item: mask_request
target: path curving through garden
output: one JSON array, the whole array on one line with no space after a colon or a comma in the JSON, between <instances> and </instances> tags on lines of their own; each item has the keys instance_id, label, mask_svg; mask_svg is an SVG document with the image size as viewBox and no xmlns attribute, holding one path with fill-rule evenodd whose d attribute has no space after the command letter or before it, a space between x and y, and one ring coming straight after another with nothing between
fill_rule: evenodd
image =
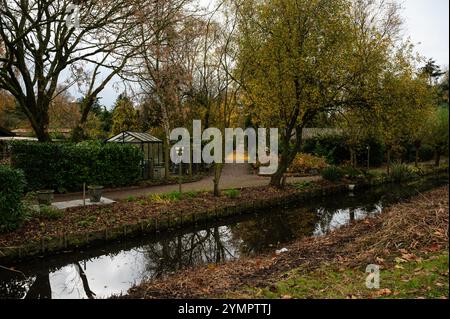
<instances>
[{"instance_id":1,"label":"path curving through garden","mask_svg":"<svg viewBox=\"0 0 450 319\"><path fill-rule=\"evenodd\" d=\"M235 164L225 164L223 170L220 182L221 189L225 189L255 187L267 185L269 184L270 178L254 174L249 164ZM176 185L170 185L154 186L135 189L137 188L124 189L108 191L104 193L104 197L115 200L125 199L129 197L137 197L146 196L150 194L163 194L178 191L179 186L175 184ZM183 184L182 189L187 192L190 191L213 191L213 176L208 176L199 181ZM80 194L67 194L65 195L59 195L55 196L55 202L61 202L80 199ZM293 183L307 181L315 181L320 179L319 175L311 177L291 177L287 179L287 183Z\"/></svg>"}]
</instances>

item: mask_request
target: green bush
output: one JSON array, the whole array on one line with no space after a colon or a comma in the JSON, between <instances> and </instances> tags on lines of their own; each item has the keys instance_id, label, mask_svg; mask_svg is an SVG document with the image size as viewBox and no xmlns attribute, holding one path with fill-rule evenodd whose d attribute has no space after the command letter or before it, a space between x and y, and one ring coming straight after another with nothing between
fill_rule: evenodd
<instances>
[{"instance_id":1,"label":"green bush","mask_svg":"<svg viewBox=\"0 0 450 319\"><path fill-rule=\"evenodd\" d=\"M333 165L339 165L346 161L350 159L350 153L346 145L346 140L343 136L337 135L324 135L305 141L303 148L303 152L309 153L326 159L328 164Z\"/></svg>"},{"instance_id":2,"label":"green bush","mask_svg":"<svg viewBox=\"0 0 450 319\"><path fill-rule=\"evenodd\" d=\"M361 171L351 166L345 166L341 168L342 173L347 176L351 179L355 179L365 174Z\"/></svg>"},{"instance_id":3,"label":"green bush","mask_svg":"<svg viewBox=\"0 0 450 319\"><path fill-rule=\"evenodd\" d=\"M52 206L40 205L39 210L34 213L34 216L45 220L54 220L61 219L64 215L63 211L56 208Z\"/></svg>"},{"instance_id":4,"label":"green bush","mask_svg":"<svg viewBox=\"0 0 450 319\"><path fill-rule=\"evenodd\" d=\"M310 181L305 181L301 182L294 184L294 186L298 191L302 191L313 187L314 185L314 183Z\"/></svg>"},{"instance_id":5,"label":"green bush","mask_svg":"<svg viewBox=\"0 0 450 319\"><path fill-rule=\"evenodd\" d=\"M424 145L420 148L419 153L420 162L421 161L426 162L433 160L434 158L435 153L433 147L432 147L428 145Z\"/></svg>"},{"instance_id":6,"label":"green bush","mask_svg":"<svg viewBox=\"0 0 450 319\"><path fill-rule=\"evenodd\" d=\"M407 165L403 164L394 164L391 169L391 172L390 177L393 182L401 183L402 182L408 181L417 177L415 170Z\"/></svg>"},{"instance_id":7,"label":"green bush","mask_svg":"<svg viewBox=\"0 0 450 319\"><path fill-rule=\"evenodd\" d=\"M162 195L164 199L171 201L180 201L182 198L182 193L178 191L173 191L173 192L166 194Z\"/></svg>"},{"instance_id":8,"label":"green bush","mask_svg":"<svg viewBox=\"0 0 450 319\"><path fill-rule=\"evenodd\" d=\"M324 136L319 136L309 140L306 140L302 148L302 152L307 153L326 158L328 164L333 165L340 165L350 160L350 149L345 136L336 135L326 135ZM380 166L384 160L385 146L381 141L375 138L369 138L360 143L360 147L355 150L358 164L362 166L367 166L367 146L370 146L370 163L372 167Z\"/></svg>"},{"instance_id":9,"label":"green bush","mask_svg":"<svg viewBox=\"0 0 450 319\"><path fill-rule=\"evenodd\" d=\"M25 215L25 211L22 202L22 198L26 185L25 177L22 171L14 169L8 166L0 165L0 184L1 188L0 197L0 233L3 232L12 230L18 227Z\"/></svg>"},{"instance_id":10,"label":"green bush","mask_svg":"<svg viewBox=\"0 0 450 319\"><path fill-rule=\"evenodd\" d=\"M309 173L314 170L320 172L324 168L328 166L324 158L319 157L309 154L299 153L292 162L290 166L288 171L294 173Z\"/></svg>"},{"instance_id":11,"label":"green bush","mask_svg":"<svg viewBox=\"0 0 450 319\"><path fill-rule=\"evenodd\" d=\"M340 181L343 177L343 172L340 168L333 166L332 166L322 170L321 175L324 179L332 182L336 182Z\"/></svg>"},{"instance_id":12,"label":"green bush","mask_svg":"<svg viewBox=\"0 0 450 319\"><path fill-rule=\"evenodd\" d=\"M232 199L236 198L240 196L240 191L236 189L228 189L230 190L225 190L224 193L226 196Z\"/></svg>"},{"instance_id":13,"label":"green bush","mask_svg":"<svg viewBox=\"0 0 450 319\"><path fill-rule=\"evenodd\" d=\"M200 193L195 191L191 191L183 193L183 196L187 198L194 198L198 197Z\"/></svg>"},{"instance_id":14,"label":"green bush","mask_svg":"<svg viewBox=\"0 0 450 319\"><path fill-rule=\"evenodd\" d=\"M59 192L72 191L80 191L84 182L88 185L101 185L106 187L125 186L136 183L141 177L142 150L134 146L113 143L87 142L78 144L66 143L41 143L17 142L12 144L12 155L11 159L13 167L23 170L27 179L29 190L54 189Z\"/></svg>"},{"instance_id":15,"label":"green bush","mask_svg":"<svg viewBox=\"0 0 450 319\"><path fill-rule=\"evenodd\" d=\"M382 165L384 161L385 157L386 148L384 143L380 140L376 138L369 138L362 142L360 147L357 151L357 159L358 165L365 167L367 166L367 146L370 146L370 167L378 167Z\"/></svg>"}]
</instances>

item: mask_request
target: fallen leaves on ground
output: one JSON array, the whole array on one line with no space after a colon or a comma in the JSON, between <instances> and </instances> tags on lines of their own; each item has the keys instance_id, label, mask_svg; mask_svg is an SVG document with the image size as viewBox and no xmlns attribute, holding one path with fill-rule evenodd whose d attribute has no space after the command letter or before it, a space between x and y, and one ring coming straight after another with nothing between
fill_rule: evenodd
<instances>
[{"instance_id":1,"label":"fallen leaves on ground","mask_svg":"<svg viewBox=\"0 0 450 319\"><path fill-rule=\"evenodd\" d=\"M409 261L420 263L420 258L411 250L427 252L427 250L448 247L448 186L425 193L406 202L393 206L379 216L344 227L324 237L303 239L288 246L288 252L280 256L267 255L244 259L220 265L214 268L200 267L184 271L153 281L144 283L129 290L128 298L199 298L229 296L247 287L259 288L268 287L280 280L287 270L298 269L304 273L317 269L325 263L336 264L351 268L356 268L377 262L382 264L393 263L400 267ZM382 289L374 295L385 297L396 293L388 289ZM394 260L388 260L396 255ZM358 296L348 296L353 299Z\"/></svg>"}]
</instances>

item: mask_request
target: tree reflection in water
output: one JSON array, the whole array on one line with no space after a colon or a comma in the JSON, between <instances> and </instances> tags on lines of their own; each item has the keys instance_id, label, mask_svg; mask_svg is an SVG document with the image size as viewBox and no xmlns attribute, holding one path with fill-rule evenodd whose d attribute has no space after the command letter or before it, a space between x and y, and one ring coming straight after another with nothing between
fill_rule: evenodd
<instances>
[{"instance_id":1,"label":"tree reflection in water","mask_svg":"<svg viewBox=\"0 0 450 319\"><path fill-rule=\"evenodd\" d=\"M340 197L339 200L333 201L328 200L322 202L319 208L316 208L316 213L319 221L316 226L314 232L314 236L322 236L345 225L364 218L375 215L381 212L385 201L376 194L368 193L367 196L359 195L361 196L348 196Z\"/></svg>"},{"instance_id":2,"label":"tree reflection in water","mask_svg":"<svg viewBox=\"0 0 450 319\"><path fill-rule=\"evenodd\" d=\"M226 226L220 227L219 226L200 231L182 235L179 235L174 238L168 239L164 239L157 243L143 247L143 253L145 254L147 262L146 270L148 279L155 279L165 274L196 265L205 264L219 263L239 257L236 253L233 243L229 240L231 239L230 228Z\"/></svg>"},{"instance_id":3,"label":"tree reflection in water","mask_svg":"<svg viewBox=\"0 0 450 319\"><path fill-rule=\"evenodd\" d=\"M262 214L248 221L237 224L231 227L234 239L241 242L239 250L242 255L248 255L261 253L272 247L287 243L296 239L311 235L318 218L311 209L305 208L299 208L285 212L275 212L272 214Z\"/></svg>"}]
</instances>

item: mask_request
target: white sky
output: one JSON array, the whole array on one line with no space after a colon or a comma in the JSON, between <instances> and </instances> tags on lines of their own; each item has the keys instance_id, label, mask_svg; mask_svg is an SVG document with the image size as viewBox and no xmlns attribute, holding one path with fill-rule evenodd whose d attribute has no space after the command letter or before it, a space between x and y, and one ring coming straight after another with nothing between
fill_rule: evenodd
<instances>
[{"instance_id":1,"label":"white sky","mask_svg":"<svg viewBox=\"0 0 450 319\"><path fill-rule=\"evenodd\" d=\"M412 42L416 45L416 50L427 58L432 58L443 68L448 68L449 64L449 0L396 0L403 6L402 13L404 21L404 37L410 37ZM103 92L100 96L102 97L101 103L109 107L113 105L117 97L121 92L113 88L112 82ZM208 6L215 0L199 0L202 6Z\"/></svg>"},{"instance_id":2,"label":"white sky","mask_svg":"<svg viewBox=\"0 0 450 319\"><path fill-rule=\"evenodd\" d=\"M396 0L400 2L403 8L402 13L405 24L405 36L410 36L412 41L416 46L417 51L426 57L435 59L438 65L445 67L449 67L449 0Z\"/></svg>"}]
</instances>

